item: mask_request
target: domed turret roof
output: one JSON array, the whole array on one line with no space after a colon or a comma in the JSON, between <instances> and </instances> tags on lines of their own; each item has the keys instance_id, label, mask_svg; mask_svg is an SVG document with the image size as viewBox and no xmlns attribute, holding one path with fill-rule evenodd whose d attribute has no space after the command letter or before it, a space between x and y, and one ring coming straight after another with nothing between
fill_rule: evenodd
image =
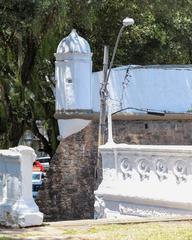
<instances>
[{"instance_id":1,"label":"domed turret roof","mask_svg":"<svg viewBox=\"0 0 192 240\"><path fill-rule=\"evenodd\" d=\"M87 41L83 38L78 35L75 29L73 29L69 35L62 40L59 44L57 49L57 53L63 54L66 53L89 53L91 52L90 47Z\"/></svg>"}]
</instances>

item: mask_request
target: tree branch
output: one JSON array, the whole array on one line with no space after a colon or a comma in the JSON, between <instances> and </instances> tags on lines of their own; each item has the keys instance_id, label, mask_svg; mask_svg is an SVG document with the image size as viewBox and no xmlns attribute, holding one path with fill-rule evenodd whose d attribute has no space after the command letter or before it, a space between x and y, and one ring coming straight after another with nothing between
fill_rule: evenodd
<instances>
[{"instance_id":1,"label":"tree branch","mask_svg":"<svg viewBox=\"0 0 192 240\"><path fill-rule=\"evenodd\" d=\"M35 120L33 120L32 126L33 130L33 134L34 133L36 137L38 137L43 144L44 148L42 149L46 152L46 154L47 152L52 159L53 154L52 149L49 143L45 137L40 133Z\"/></svg>"}]
</instances>

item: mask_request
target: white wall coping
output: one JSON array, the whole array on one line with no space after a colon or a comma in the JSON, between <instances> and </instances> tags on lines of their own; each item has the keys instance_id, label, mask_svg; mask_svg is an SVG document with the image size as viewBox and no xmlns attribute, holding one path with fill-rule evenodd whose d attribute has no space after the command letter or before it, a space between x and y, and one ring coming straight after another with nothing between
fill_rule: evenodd
<instances>
[{"instance_id":1,"label":"white wall coping","mask_svg":"<svg viewBox=\"0 0 192 240\"><path fill-rule=\"evenodd\" d=\"M121 143L123 144L109 143L104 144L106 145L102 145L98 148L100 149L105 151L105 150L109 151L113 151L114 149L124 151L130 150L131 151L143 151L145 152L150 150L151 151L160 152L164 151L165 152L173 152L177 151L182 152L187 152L192 154L192 146L188 145L137 145L127 144Z\"/></svg>"}]
</instances>

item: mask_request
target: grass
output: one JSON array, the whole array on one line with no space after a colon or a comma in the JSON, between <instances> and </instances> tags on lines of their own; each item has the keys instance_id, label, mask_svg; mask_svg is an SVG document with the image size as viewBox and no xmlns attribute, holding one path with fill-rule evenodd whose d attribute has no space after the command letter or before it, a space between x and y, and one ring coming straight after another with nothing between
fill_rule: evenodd
<instances>
[{"instance_id":1,"label":"grass","mask_svg":"<svg viewBox=\"0 0 192 240\"><path fill-rule=\"evenodd\" d=\"M0 236L0 240L12 240L12 238L7 237L3 236Z\"/></svg>"},{"instance_id":2,"label":"grass","mask_svg":"<svg viewBox=\"0 0 192 240\"><path fill-rule=\"evenodd\" d=\"M134 224L114 224L110 225L96 226L85 229L67 229L64 231L64 235L68 235L75 238L70 239L77 239L76 236L80 239L85 239L87 240L92 239L97 240L95 239L102 240L192 240L192 222L170 222L168 223L156 223Z\"/></svg>"},{"instance_id":3,"label":"grass","mask_svg":"<svg viewBox=\"0 0 192 240\"><path fill-rule=\"evenodd\" d=\"M192 221L179 221L177 222L162 222L140 223L118 224L97 225L67 226L49 226L38 228L32 228L22 229L15 232L10 230L6 234L0 235L0 240L25 239L54 239L75 240L192 240Z\"/></svg>"}]
</instances>

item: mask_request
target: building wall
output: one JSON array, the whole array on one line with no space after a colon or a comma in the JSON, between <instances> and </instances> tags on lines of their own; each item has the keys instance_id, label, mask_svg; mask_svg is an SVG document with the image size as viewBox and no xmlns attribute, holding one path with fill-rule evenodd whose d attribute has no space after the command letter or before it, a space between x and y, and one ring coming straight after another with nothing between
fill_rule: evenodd
<instances>
[{"instance_id":1,"label":"building wall","mask_svg":"<svg viewBox=\"0 0 192 240\"><path fill-rule=\"evenodd\" d=\"M155 121L148 121L113 121L113 127L114 141L117 143L143 144L162 144L168 145L166 144L185 145L192 145L192 121L188 120L183 120L161 121L163 120Z\"/></svg>"},{"instance_id":2,"label":"building wall","mask_svg":"<svg viewBox=\"0 0 192 240\"><path fill-rule=\"evenodd\" d=\"M45 180L43 189L39 193L39 197L37 200L41 212L44 212L46 220L54 220L77 219L93 218L94 204L94 188L95 184L94 172L97 156L97 143L98 123L92 122L90 125L78 133L70 136L61 141L56 154L50 165L50 169ZM113 127L114 141L117 143L144 144L169 144L192 145L192 121L188 120L156 121L152 121L113 121Z\"/></svg>"}]
</instances>

